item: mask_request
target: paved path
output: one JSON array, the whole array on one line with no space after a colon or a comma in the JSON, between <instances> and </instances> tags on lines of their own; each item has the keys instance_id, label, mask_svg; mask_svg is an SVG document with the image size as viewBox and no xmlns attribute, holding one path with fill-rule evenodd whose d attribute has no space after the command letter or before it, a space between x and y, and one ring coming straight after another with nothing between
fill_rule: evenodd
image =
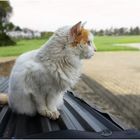
<instances>
[{"instance_id":1,"label":"paved path","mask_svg":"<svg viewBox=\"0 0 140 140\"><path fill-rule=\"evenodd\" d=\"M117 94L131 95L140 95L140 52L110 52L106 53L98 53L89 61L84 61L84 65L83 72L88 76L92 78L100 83L105 87Z\"/></svg>"},{"instance_id":2,"label":"paved path","mask_svg":"<svg viewBox=\"0 0 140 140\"><path fill-rule=\"evenodd\" d=\"M116 116L122 116L122 120L125 119L125 122L130 125L130 127L134 126L135 127L140 128L140 122L139 124L140 116L140 52L103 52L99 53L99 52L90 60L88 60L84 61L83 73L87 76L83 76L83 81L80 82L78 86L77 91L81 92L82 96L85 98L89 101L94 103L98 105L104 110L109 112L115 115ZM78 88L82 85L81 89L79 90ZM84 81L85 83L82 82Z\"/></svg>"},{"instance_id":3,"label":"paved path","mask_svg":"<svg viewBox=\"0 0 140 140\"><path fill-rule=\"evenodd\" d=\"M9 76L10 73L13 66L14 62L16 58L17 57L0 57L0 76Z\"/></svg>"},{"instance_id":4,"label":"paved path","mask_svg":"<svg viewBox=\"0 0 140 140\"><path fill-rule=\"evenodd\" d=\"M1 63L9 61L14 60L18 57L14 56L10 56L12 57L0 57L0 63Z\"/></svg>"}]
</instances>

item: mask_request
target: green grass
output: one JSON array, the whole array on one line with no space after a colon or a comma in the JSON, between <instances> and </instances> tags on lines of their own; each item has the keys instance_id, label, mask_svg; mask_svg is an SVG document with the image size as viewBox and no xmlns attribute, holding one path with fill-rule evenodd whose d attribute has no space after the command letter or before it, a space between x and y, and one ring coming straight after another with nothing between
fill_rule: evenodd
<instances>
[{"instance_id":1,"label":"green grass","mask_svg":"<svg viewBox=\"0 0 140 140\"><path fill-rule=\"evenodd\" d=\"M38 48L46 42L46 40L44 39L33 39L31 40L23 40L17 41L17 42L16 46L12 46L0 47L0 55L1 57L10 56L17 56L25 52L36 49Z\"/></svg>"},{"instance_id":2,"label":"green grass","mask_svg":"<svg viewBox=\"0 0 140 140\"><path fill-rule=\"evenodd\" d=\"M122 44L127 43L140 43L140 36L95 36L95 37L94 41L97 49L97 51L136 51L140 49L123 46L113 46L113 44L117 44L124 43Z\"/></svg>"},{"instance_id":3,"label":"green grass","mask_svg":"<svg viewBox=\"0 0 140 140\"><path fill-rule=\"evenodd\" d=\"M113 46L113 44L124 43L140 43L140 36L119 36L115 37L111 36L95 36L95 37L94 41L97 48L97 51L136 51L139 49L135 48L119 46ZM13 56L17 56L25 52L39 48L42 45L48 40L45 39L34 39L30 40L23 40L17 41L17 45L15 46L0 47L0 57Z\"/></svg>"}]
</instances>

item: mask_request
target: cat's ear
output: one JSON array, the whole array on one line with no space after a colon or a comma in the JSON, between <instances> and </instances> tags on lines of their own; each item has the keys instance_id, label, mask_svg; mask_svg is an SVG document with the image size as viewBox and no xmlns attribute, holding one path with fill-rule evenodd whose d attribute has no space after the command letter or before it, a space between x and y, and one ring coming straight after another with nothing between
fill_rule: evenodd
<instances>
[{"instance_id":1,"label":"cat's ear","mask_svg":"<svg viewBox=\"0 0 140 140\"><path fill-rule=\"evenodd\" d=\"M82 28L84 28L84 27L87 22L86 20L83 24L82 22Z\"/></svg>"},{"instance_id":2,"label":"cat's ear","mask_svg":"<svg viewBox=\"0 0 140 140\"><path fill-rule=\"evenodd\" d=\"M70 30L71 36L73 37L77 35L78 35L78 34L81 30L81 26L82 28L81 24L82 22L81 21L79 22L73 26Z\"/></svg>"}]
</instances>

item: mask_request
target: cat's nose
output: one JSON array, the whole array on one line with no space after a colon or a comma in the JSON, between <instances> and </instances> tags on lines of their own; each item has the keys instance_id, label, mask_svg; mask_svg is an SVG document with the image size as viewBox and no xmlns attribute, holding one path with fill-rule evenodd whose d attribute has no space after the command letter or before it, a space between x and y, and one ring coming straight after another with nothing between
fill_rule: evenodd
<instances>
[{"instance_id":1,"label":"cat's nose","mask_svg":"<svg viewBox=\"0 0 140 140\"><path fill-rule=\"evenodd\" d=\"M94 46L94 52L98 51L97 50Z\"/></svg>"}]
</instances>

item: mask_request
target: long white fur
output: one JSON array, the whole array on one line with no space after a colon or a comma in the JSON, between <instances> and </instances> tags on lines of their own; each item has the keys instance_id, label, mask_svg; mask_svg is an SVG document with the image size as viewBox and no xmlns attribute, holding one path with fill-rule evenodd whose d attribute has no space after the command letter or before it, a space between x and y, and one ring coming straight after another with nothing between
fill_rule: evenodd
<instances>
[{"instance_id":1,"label":"long white fur","mask_svg":"<svg viewBox=\"0 0 140 140\"><path fill-rule=\"evenodd\" d=\"M12 70L9 83L9 104L12 109L17 112L22 114L33 115L37 112L45 116L51 117L58 118L59 114L57 110L59 106L63 103L63 98L64 92L74 85L78 80L80 76L81 72L81 65L82 67L81 59L88 58L92 56L94 52L94 48L91 46L86 47L82 46L76 47L70 47L70 43L71 43L73 39L70 34L70 27L64 27L57 30L47 43L45 44L39 49L25 53L18 58ZM88 39L92 40L92 35L90 35ZM55 115L50 113L55 112Z\"/></svg>"}]
</instances>

